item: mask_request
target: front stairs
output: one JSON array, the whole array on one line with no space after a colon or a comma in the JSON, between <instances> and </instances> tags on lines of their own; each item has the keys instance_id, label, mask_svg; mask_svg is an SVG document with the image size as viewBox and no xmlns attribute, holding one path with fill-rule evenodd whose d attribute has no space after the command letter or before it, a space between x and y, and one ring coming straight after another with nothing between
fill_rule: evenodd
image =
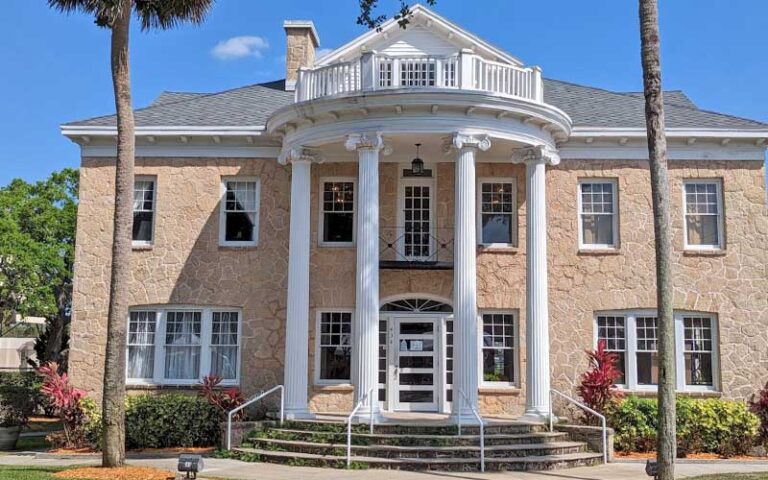
<instances>
[{"instance_id":1,"label":"front stairs","mask_svg":"<svg viewBox=\"0 0 768 480\"><path fill-rule=\"evenodd\" d=\"M385 424L375 424L373 436L369 432L369 425L355 424L352 428L352 468L365 468L415 470L476 471L480 469L480 439L478 426L464 426L459 437L456 426L446 425ZM505 422L485 425L485 453L486 471L531 471L595 465L602 462L602 454L589 451L586 443L571 440L569 434L564 432L549 432L543 424ZM289 421L280 426L276 424L250 434L242 445L234 450L237 458L248 461L258 461L291 465L342 468L346 468L346 427L344 423L316 421Z\"/></svg>"}]
</instances>

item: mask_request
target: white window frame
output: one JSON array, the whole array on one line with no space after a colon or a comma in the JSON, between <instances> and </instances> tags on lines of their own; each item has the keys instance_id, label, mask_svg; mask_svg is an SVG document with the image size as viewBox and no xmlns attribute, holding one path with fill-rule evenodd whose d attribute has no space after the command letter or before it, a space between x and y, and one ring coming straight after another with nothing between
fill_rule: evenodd
<instances>
[{"instance_id":1,"label":"white window frame","mask_svg":"<svg viewBox=\"0 0 768 480\"><path fill-rule=\"evenodd\" d=\"M479 340L478 355L478 375L481 387L494 388L503 388L508 387L519 388L520 384L520 338L519 311L506 309L486 309L478 311L478 323L479 331L478 336ZM483 350L484 348L483 332L484 322L483 316L487 314L497 314L512 315L513 319L513 363L513 371L515 378L515 382L493 382L484 380ZM454 329L454 349L455 347L455 331Z\"/></svg>"},{"instance_id":2,"label":"white window frame","mask_svg":"<svg viewBox=\"0 0 768 480\"><path fill-rule=\"evenodd\" d=\"M399 178L397 196L396 229L396 250L399 256L405 257L405 188L409 186L413 187L416 186L421 187L428 186L430 189L430 206L429 210L430 220L430 236L429 257L412 257L417 260L425 258L434 257L438 252L438 248L436 237L437 222L435 201L437 197L437 168L432 168L432 177L404 177L402 174L403 170L410 168L410 165L406 166L400 165L399 170L400 173ZM428 168L425 163L425 170Z\"/></svg>"},{"instance_id":3,"label":"white window frame","mask_svg":"<svg viewBox=\"0 0 768 480\"><path fill-rule=\"evenodd\" d=\"M577 195L577 214L578 242L580 250L617 250L620 244L619 235L619 215L618 182L616 178L583 178L578 180ZM583 221L582 186L586 184L605 184L610 183L613 189L612 201L613 211L612 217L613 243L609 244L588 244L584 242L583 229Z\"/></svg>"},{"instance_id":4,"label":"white window frame","mask_svg":"<svg viewBox=\"0 0 768 480\"><path fill-rule=\"evenodd\" d=\"M717 251L725 249L723 197L722 184L721 179L703 178L690 178L683 180L682 193L682 215L684 242L684 249L691 251ZM691 245L688 240L687 209L687 203L686 186L690 184L696 184L715 185L717 201L718 217L717 221L718 231L718 236L717 243L712 245Z\"/></svg>"},{"instance_id":5,"label":"white window frame","mask_svg":"<svg viewBox=\"0 0 768 480\"><path fill-rule=\"evenodd\" d=\"M221 179L220 188L219 245L229 247L253 247L258 246L261 207L261 198L260 200L261 188L260 177L250 176L223 176ZM256 202L255 218L253 228L254 232L252 241L226 241L226 200L227 182L255 182Z\"/></svg>"},{"instance_id":6,"label":"white window frame","mask_svg":"<svg viewBox=\"0 0 768 480\"><path fill-rule=\"evenodd\" d=\"M517 246L518 238L518 221L517 182L517 178L513 177L483 177L477 179L476 192L477 199L476 210L476 226L478 237L478 245L490 248L513 248ZM511 237L512 243L487 243L483 241L482 230L482 186L487 183L498 183L511 184L512 188L512 205L511 220L512 226Z\"/></svg>"},{"instance_id":7,"label":"white window frame","mask_svg":"<svg viewBox=\"0 0 768 480\"><path fill-rule=\"evenodd\" d=\"M210 373L211 361L212 320L213 312L238 312L237 370L235 379L222 380L221 385L228 386L235 386L240 384L242 365L242 343L243 317L242 309L235 307L206 307L187 305L160 305L158 306L143 306L130 308L126 321L130 322L130 312L139 311L152 311L156 313L154 370L152 379L140 379L128 378L128 368L127 361L125 371L126 385L133 386L151 385L174 386L196 386L200 384L203 378ZM179 379L165 378L165 351L167 312L175 312L198 311L202 312L201 317L200 371L198 377L194 379ZM126 343L128 333L126 328ZM126 344L126 357L128 348Z\"/></svg>"},{"instance_id":8,"label":"white window frame","mask_svg":"<svg viewBox=\"0 0 768 480\"><path fill-rule=\"evenodd\" d=\"M154 245L155 235L156 230L158 187L157 176L151 175L136 175L134 177L132 193L132 203L134 199L136 182L143 181L149 181L153 182L153 188L152 221L151 237L149 241L137 240L132 240L132 246L137 247L150 247ZM132 208L132 222L133 220L133 215L138 211Z\"/></svg>"},{"instance_id":9,"label":"white window frame","mask_svg":"<svg viewBox=\"0 0 768 480\"><path fill-rule=\"evenodd\" d=\"M347 380L341 379L321 379L321 328L322 314L327 313L349 313L351 317L351 329L355 329L355 310L347 308L330 308L328 309L317 310L316 314L315 333L314 381L315 385L323 386L334 385L347 385L351 386L351 378ZM350 378L352 373L354 357L350 358ZM357 348L351 343L349 343L352 349ZM378 364L378 352L377 354L377 366ZM351 341L354 341L352 336Z\"/></svg>"},{"instance_id":10,"label":"white window frame","mask_svg":"<svg viewBox=\"0 0 768 480\"><path fill-rule=\"evenodd\" d=\"M720 392L719 371L719 324L717 315L709 312L675 311L673 316L675 332L675 359L677 371L676 391L685 393L696 392ZM712 373L713 385L709 386L695 385L686 385L684 371L685 367L684 348L684 325L683 318L687 316L705 317L710 319L712 332ZM597 316L623 316L625 320L626 348L625 373L625 385L617 385L621 390L643 392L657 392L657 385L637 385L637 341L636 318L641 317L657 317L656 310L642 309L639 310L620 310L598 311L594 312L593 321L593 346L597 349L598 335Z\"/></svg>"},{"instance_id":11,"label":"white window frame","mask_svg":"<svg viewBox=\"0 0 768 480\"><path fill-rule=\"evenodd\" d=\"M356 243L356 239L358 200L358 191L357 178L353 177L330 176L320 178L318 192L318 245L322 247L353 247ZM324 199L324 184L328 182L341 183L353 183L353 222L352 241L348 242L333 242L325 241L323 237L325 220Z\"/></svg>"}]
</instances>

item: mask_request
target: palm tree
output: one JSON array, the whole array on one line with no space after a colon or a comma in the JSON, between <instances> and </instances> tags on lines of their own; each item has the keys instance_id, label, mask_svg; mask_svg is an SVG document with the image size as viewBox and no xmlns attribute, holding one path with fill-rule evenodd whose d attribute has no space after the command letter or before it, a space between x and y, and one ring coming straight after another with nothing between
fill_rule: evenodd
<instances>
[{"instance_id":1,"label":"palm tree","mask_svg":"<svg viewBox=\"0 0 768 480\"><path fill-rule=\"evenodd\" d=\"M670 203L664 109L662 88L657 0L639 0L639 9L647 139L649 154L654 222L657 288L659 377L658 382L658 401L659 407L657 456L659 468L659 480L670 480L674 479L674 465L676 454L676 427L674 338L671 254Z\"/></svg>"},{"instance_id":2,"label":"palm tree","mask_svg":"<svg viewBox=\"0 0 768 480\"><path fill-rule=\"evenodd\" d=\"M103 449L102 466L107 467L123 466L125 459L125 364L126 320L128 315L127 288L130 278L130 261L132 234L132 204L135 150L135 125L132 106L129 67L129 35L132 12L136 14L143 30L158 29L170 29L183 22L200 23L211 8L214 0L179 0L167 1L145 0L47 0L49 6L65 13L80 12L94 15L96 25L111 30L111 67L117 118L117 149L115 191L115 204L111 275L103 385Z\"/></svg>"}]
</instances>

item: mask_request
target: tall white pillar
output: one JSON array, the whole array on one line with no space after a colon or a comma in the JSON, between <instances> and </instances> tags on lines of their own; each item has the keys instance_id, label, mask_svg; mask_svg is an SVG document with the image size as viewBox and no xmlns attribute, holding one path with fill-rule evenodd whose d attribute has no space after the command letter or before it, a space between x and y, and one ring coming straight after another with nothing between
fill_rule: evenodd
<instances>
[{"instance_id":1,"label":"tall white pillar","mask_svg":"<svg viewBox=\"0 0 768 480\"><path fill-rule=\"evenodd\" d=\"M280 159L282 164L290 161L292 167L291 186L288 281L284 376L285 398L285 413L287 418L306 418L311 417L308 407L309 298L310 207L311 164L317 158L309 149L295 148L284 152Z\"/></svg>"},{"instance_id":2,"label":"tall white pillar","mask_svg":"<svg viewBox=\"0 0 768 480\"><path fill-rule=\"evenodd\" d=\"M379 415L378 390L378 354L379 342L378 333L379 311L379 154L385 147L382 137L378 133L348 135L345 145L347 149L358 153L359 172L357 197L356 262L356 304L352 346L353 352L352 379L355 390L355 405L365 397L365 402L359 410L359 419L368 418Z\"/></svg>"},{"instance_id":3,"label":"tall white pillar","mask_svg":"<svg viewBox=\"0 0 768 480\"><path fill-rule=\"evenodd\" d=\"M533 420L542 420L547 418L550 412L550 358L548 296L547 240L546 165L557 165L560 161L556 151L544 146L538 146L518 150L513 155L513 162L526 164L526 208L527 216L526 239L526 256L527 260L526 285L526 399L525 416Z\"/></svg>"},{"instance_id":4,"label":"tall white pillar","mask_svg":"<svg viewBox=\"0 0 768 480\"><path fill-rule=\"evenodd\" d=\"M477 251L476 228L476 177L475 172L476 154L478 150L489 150L491 143L488 136L474 136L457 133L452 136L452 146L457 152L455 163L455 211L454 256L454 359L452 415L456 420L460 415L462 422L476 422L471 408L478 409L478 385L479 360L478 349L479 344L478 331L476 251Z\"/></svg>"}]
</instances>

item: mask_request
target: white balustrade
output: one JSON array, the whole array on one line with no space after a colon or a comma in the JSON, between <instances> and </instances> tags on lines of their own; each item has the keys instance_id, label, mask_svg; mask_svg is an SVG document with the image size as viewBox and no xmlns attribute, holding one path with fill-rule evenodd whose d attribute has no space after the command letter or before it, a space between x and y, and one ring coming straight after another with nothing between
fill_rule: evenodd
<instances>
[{"instance_id":1,"label":"white balustrade","mask_svg":"<svg viewBox=\"0 0 768 480\"><path fill-rule=\"evenodd\" d=\"M369 51L364 53L361 59L310 69L300 69L297 90L297 101L306 101L329 96L367 91L390 89L429 88L473 90L491 92L496 94L539 102L543 102L543 89L541 83L541 72L537 67L525 68L484 59L465 49L460 54L448 56L388 56Z\"/></svg>"}]
</instances>

